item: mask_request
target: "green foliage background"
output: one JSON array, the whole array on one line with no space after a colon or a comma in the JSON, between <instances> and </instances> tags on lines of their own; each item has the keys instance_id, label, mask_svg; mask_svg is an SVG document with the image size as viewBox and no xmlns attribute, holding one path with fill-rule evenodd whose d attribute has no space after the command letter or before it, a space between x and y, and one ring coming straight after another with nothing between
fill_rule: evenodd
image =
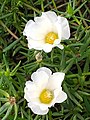
<instances>
[{"instance_id":1,"label":"green foliage background","mask_svg":"<svg viewBox=\"0 0 90 120\"><path fill-rule=\"evenodd\" d=\"M0 0L0 119L3 120L90 120L90 63L90 0ZM38 51L35 54L35 50L29 50L27 46L27 42L26 38L22 34L24 28L27 21L34 18L36 16L40 16L42 11L48 11L50 10L54 11L59 15L63 16L67 18L69 22L71 31L71 36L69 40L61 41L64 46L63 51L58 48L54 48L51 53L47 54L41 51L43 58L41 62L36 62L35 56ZM30 79L32 72L36 71L40 66L45 66L50 68L54 72L58 71L62 71L66 73L65 79L62 86L64 91L68 94L68 99L61 104L57 104L53 107L52 107L47 115L41 116L33 114L31 110L27 107L27 103L24 98L24 92L25 82Z\"/></svg>"}]
</instances>

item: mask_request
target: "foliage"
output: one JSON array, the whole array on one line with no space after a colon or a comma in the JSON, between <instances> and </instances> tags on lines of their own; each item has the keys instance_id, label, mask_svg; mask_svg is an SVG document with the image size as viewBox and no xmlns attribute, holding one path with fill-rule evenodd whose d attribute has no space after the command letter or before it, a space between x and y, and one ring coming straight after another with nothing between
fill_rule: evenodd
<instances>
[{"instance_id":1,"label":"foliage","mask_svg":"<svg viewBox=\"0 0 90 120\"><path fill-rule=\"evenodd\" d=\"M90 10L89 8L90 4L89 0L52 0L51 1L47 0L0 0L0 118L3 120L60 120L90 120L90 77L89 79L90 73L90 17ZM40 15L42 11L47 11L49 10L55 11L59 15L63 16L67 18L69 22L71 30L71 36L69 40L61 41L65 48L62 51L58 48L54 48L51 53L46 54L41 50L42 57L42 61L38 62L35 57L38 51L28 49L27 44L26 38L24 37L22 33L25 25L28 20ZM24 88L26 80L29 80L31 75L35 70L41 66L45 66L50 68L54 72L58 71L62 71L66 73L65 79L63 83L63 90L67 93L68 97L66 101L61 104L57 104L52 108L50 110L48 114L44 116L40 116L33 114L31 110L27 106L27 104L24 98Z\"/></svg>"}]
</instances>

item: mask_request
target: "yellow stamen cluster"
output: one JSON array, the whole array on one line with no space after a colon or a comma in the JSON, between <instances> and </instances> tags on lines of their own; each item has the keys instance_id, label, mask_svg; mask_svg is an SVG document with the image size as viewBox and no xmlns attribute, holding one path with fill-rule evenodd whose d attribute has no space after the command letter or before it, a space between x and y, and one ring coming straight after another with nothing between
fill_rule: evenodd
<instances>
[{"instance_id":1,"label":"yellow stamen cluster","mask_svg":"<svg viewBox=\"0 0 90 120\"><path fill-rule=\"evenodd\" d=\"M49 32L45 37L45 42L51 44L53 44L56 39L58 39L58 34L53 32Z\"/></svg>"},{"instance_id":2,"label":"yellow stamen cluster","mask_svg":"<svg viewBox=\"0 0 90 120\"><path fill-rule=\"evenodd\" d=\"M52 101L54 97L53 92L47 89L44 89L41 93L39 97L41 103L48 104Z\"/></svg>"}]
</instances>

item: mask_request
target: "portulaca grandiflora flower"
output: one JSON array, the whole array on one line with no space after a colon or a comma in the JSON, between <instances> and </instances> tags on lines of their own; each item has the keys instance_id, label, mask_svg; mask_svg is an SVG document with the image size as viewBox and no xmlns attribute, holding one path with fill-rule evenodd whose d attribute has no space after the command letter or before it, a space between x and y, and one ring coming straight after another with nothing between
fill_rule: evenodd
<instances>
[{"instance_id":1,"label":"portulaca grandiflora flower","mask_svg":"<svg viewBox=\"0 0 90 120\"><path fill-rule=\"evenodd\" d=\"M62 88L61 85L64 78L65 74L61 72L56 72L52 74L52 72L49 68L43 67L39 68L36 72L34 72L31 76L32 81L27 81L26 84L24 91L25 93L24 97L27 101L28 102L28 106L33 112L34 113L40 115L44 115L48 113L50 107L53 106L54 106L55 103L61 103L67 99L67 95L63 90L62 92Z\"/></svg>"},{"instance_id":2,"label":"portulaca grandiflora flower","mask_svg":"<svg viewBox=\"0 0 90 120\"><path fill-rule=\"evenodd\" d=\"M58 47L61 49L63 49L63 45L60 44L61 40L68 39L69 39L70 35L70 31L69 24L66 18L59 16L57 16L55 12L49 11L47 12L42 12L42 15L39 17L35 17L33 22L33 20L29 20L27 23L23 32L23 35L27 36L28 44L29 49L32 49L33 48L37 50L43 50L48 53L49 52L53 49L52 48L57 46Z\"/></svg>"}]
</instances>

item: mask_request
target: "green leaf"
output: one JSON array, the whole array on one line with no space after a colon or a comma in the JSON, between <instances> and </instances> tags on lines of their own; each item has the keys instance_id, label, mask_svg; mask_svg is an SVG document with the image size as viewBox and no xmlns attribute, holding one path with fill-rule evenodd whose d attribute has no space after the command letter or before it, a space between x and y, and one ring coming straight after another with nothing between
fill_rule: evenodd
<instances>
[{"instance_id":1,"label":"green leaf","mask_svg":"<svg viewBox=\"0 0 90 120\"><path fill-rule=\"evenodd\" d=\"M72 58L72 59L65 69L64 70L63 72L66 73L68 72L74 63L75 62L75 58Z\"/></svg>"},{"instance_id":2,"label":"green leaf","mask_svg":"<svg viewBox=\"0 0 90 120\"><path fill-rule=\"evenodd\" d=\"M79 101L76 100L74 96L72 96L72 100L76 105L82 109L83 109L83 108L79 102Z\"/></svg>"},{"instance_id":3,"label":"green leaf","mask_svg":"<svg viewBox=\"0 0 90 120\"><path fill-rule=\"evenodd\" d=\"M79 93L85 96L90 96L90 93L89 93L82 91L78 90Z\"/></svg>"},{"instance_id":4,"label":"green leaf","mask_svg":"<svg viewBox=\"0 0 90 120\"><path fill-rule=\"evenodd\" d=\"M78 8L74 10L74 14L80 10L85 4L87 1L86 1L82 3Z\"/></svg>"},{"instance_id":5,"label":"green leaf","mask_svg":"<svg viewBox=\"0 0 90 120\"><path fill-rule=\"evenodd\" d=\"M84 44L80 49L81 54L82 56L84 52L87 48L90 43L90 29L88 32L87 30L85 37L83 38L84 40Z\"/></svg>"},{"instance_id":6,"label":"green leaf","mask_svg":"<svg viewBox=\"0 0 90 120\"><path fill-rule=\"evenodd\" d=\"M8 108L10 106L10 102L6 102L0 109L0 115L4 113Z\"/></svg>"},{"instance_id":7,"label":"green leaf","mask_svg":"<svg viewBox=\"0 0 90 120\"><path fill-rule=\"evenodd\" d=\"M22 47L20 44L13 52L12 56L15 56L17 52L19 52Z\"/></svg>"},{"instance_id":8,"label":"green leaf","mask_svg":"<svg viewBox=\"0 0 90 120\"><path fill-rule=\"evenodd\" d=\"M52 0L53 5L56 10L57 10L57 8L55 0Z\"/></svg>"},{"instance_id":9,"label":"green leaf","mask_svg":"<svg viewBox=\"0 0 90 120\"><path fill-rule=\"evenodd\" d=\"M85 118L85 120L90 120L90 117L86 117L88 118Z\"/></svg>"},{"instance_id":10,"label":"green leaf","mask_svg":"<svg viewBox=\"0 0 90 120\"><path fill-rule=\"evenodd\" d=\"M76 59L77 70L78 68L78 73L81 77L82 73L82 70L80 66L77 61Z\"/></svg>"},{"instance_id":11,"label":"green leaf","mask_svg":"<svg viewBox=\"0 0 90 120\"><path fill-rule=\"evenodd\" d=\"M62 54L62 56L60 64L61 70L62 71L63 71L66 65L65 56L65 51L63 49Z\"/></svg>"},{"instance_id":12,"label":"green leaf","mask_svg":"<svg viewBox=\"0 0 90 120\"><path fill-rule=\"evenodd\" d=\"M80 94L77 93L79 92L74 92L73 95L81 101L83 101L83 99L80 95Z\"/></svg>"},{"instance_id":13,"label":"green leaf","mask_svg":"<svg viewBox=\"0 0 90 120\"><path fill-rule=\"evenodd\" d=\"M67 9L68 17L71 17L72 16L74 12L72 7L70 3L68 3Z\"/></svg>"},{"instance_id":14,"label":"green leaf","mask_svg":"<svg viewBox=\"0 0 90 120\"><path fill-rule=\"evenodd\" d=\"M0 90L0 94L1 94L7 97L8 98L9 98L9 94L5 91L1 89Z\"/></svg>"},{"instance_id":15,"label":"green leaf","mask_svg":"<svg viewBox=\"0 0 90 120\"><path fill-rule=\"evenodd\" d=\"M63 87L65 91L68 95L69 98L72 99L72 97L69 91L67 86L65 85L67 84L63 84Z\"/></svg>"},{"instance_id":16,"label":"green leaf","mask_svg":"<svg viewBox=\"0 0 90 120\"><path fill-rule=\"evenodd\" d=\"M41 62L41 64L49 67L58 67L58 65L52 64L45 62Z\"/></svg>"},{"instance_id":17,"label":"green leaf","mask_svg":"<svg viewBox=\"0 0 90 120\"><path fill-rule=\"evenodd\" d=\"M6 72L8 76L9 71L9 67L8 63L4 54L3 55L3 59L6 66Z\"/></svg>"},{"instance_id":18,"label":"green leaf","mask_svg":"<svg viewBox=\"0 0 90 120\"><path fill-rule=\"evenodd\" d=\"M65 83L63 86L65 91L68 95L68 96L76 105L82 109L84 108L81 106L81 105L70 92Z\"/></svg>"},{"instance_id":19,"label":"green leaf","mask_svg":"<svg viewBox=\"0 0 90 120\"><path fill-rule=\"evenodd\" d=\"M84 103L88 112L90 113L90 103L86 96L84 96Z\"/></svg>"},{"instance_id":20,"label":"green leaf","mask_svg":"<svg viewBox=\"0 0 90 120\"><path fill-rule=\"evenodd\" d=\"M14 120L16 120L17 116L18 110L16 103L15 102L14 107L15 113Z\"/></svg>"},{"instance_id":21,"label":"green leaf","mask_svg":"<svg viewBox=\"0 0 90 120\"><path fill-rule=\"evenodd\" d=\"M20 41L22 37L20 37L20 38L12 43L3 50L3 52L5 52L11 49Z\"/></svg>"},{"instance_id":22,"label":"green leaf","mask_svg":"<svg viewBox=\"0 0 90 120\"><path fill-rule=\"evenodd\" d=\"M8 98L4 98L0 97L0 101L8 101Z\"/></svg>"},{"instance_id":23,"label":"green leaf","mask_svg":"<svg viewBox=\"0 0 90 120\"><path fill-rule=\"evenodd\" d=\"M77 40L78 38L78 42L80 40L81 42L81 38L83 38L85 31L85 29L84 29L80 32L79 30L79 34Z\"/></svg>"},{"instance_id":24,"label":"green leaf","mask_svg":"<svg viewBox=\"0 0 90 120\"><path fill-rule=\"evenodd\" d=\"M4 19L12 15L12 13L7 13L9 14L6 14L0 17L0 21L2 19Z\"/></svg>"},{"instance_id":25,"label":"green leaf","mask_svg":"<svg viewBox=\"0 0 90 120\"><path fill-rule=\"evenodd\" d=\"M87 58L84 66L83 72L89 72L89 65L90 61L88 56Z\"/></svg>"},{"instance_id":26,"label":"green leaf","mask_svg":"<svg viewBox=\"0 0 90 120\"><path fill-rule=\"evenodd\" d=\"M0 12L2 13L4 9L5 3L6 5L6 0L4 0L1 7Z\"/></svg>"},{"instance_id":27,"label":"green leaf","mask_svg":"<svg viewBox=\"0 0 90 120\"><path fill-rule=\"evenodd\" d=\"M75 35L75 39L78 39L79 33L80 35L81 26L80 24L77 28L76 34Z\"/></svg>"},{"instance_id":28,"label":"green leaf","mask_svg":"<svg viewBox=\"0 0 90 120\"><path fill-rule=\"evenodd\" d=\"M73 118L73 120L77 120L77 117L76 114Z\"/></svg>"},{"instance_id":29,"label":"green leaf","mask_svg":"<svg viewBox=\"0 0 90 120\"><path fill-rule=\"evenodd\" d=\"M69 118L72 114L73 113L69 112L64 116L64 119L62 120L68 120L68 116Z\"/></svg>"},{"instance_id":30,"label":"green leaf","mask_svg":"<svg viewBox=\"0 0 90 120\"><path fill-rule=\"evenodd\" d=\"M6 120L6 119L9 115L12 109L13 105L10 105L5 115L2 119L2 120Z\"/></svg>"},{"instance_id":31,"label":"green leaf","mask_svg":"<svg viewBox=\"0 0 90 120\"><path fill-rule=\"evenodd\" d=\"M77 117L81 120L86 120L82 117L83 116L78 113L77 114Z\"/></svg>"},{"instance_id":32,"label":"green leaf","mask_svg":"<svg viewBox=\"0 0 90 120\"><path fill-rule=\"evenodd\" d=\"M20 66L21 62L20 60L19 62L15 68L14 68L10 74L10 76L14 76L16 72L17 71L19 66Z\"/></svg>"}]
</instances>

